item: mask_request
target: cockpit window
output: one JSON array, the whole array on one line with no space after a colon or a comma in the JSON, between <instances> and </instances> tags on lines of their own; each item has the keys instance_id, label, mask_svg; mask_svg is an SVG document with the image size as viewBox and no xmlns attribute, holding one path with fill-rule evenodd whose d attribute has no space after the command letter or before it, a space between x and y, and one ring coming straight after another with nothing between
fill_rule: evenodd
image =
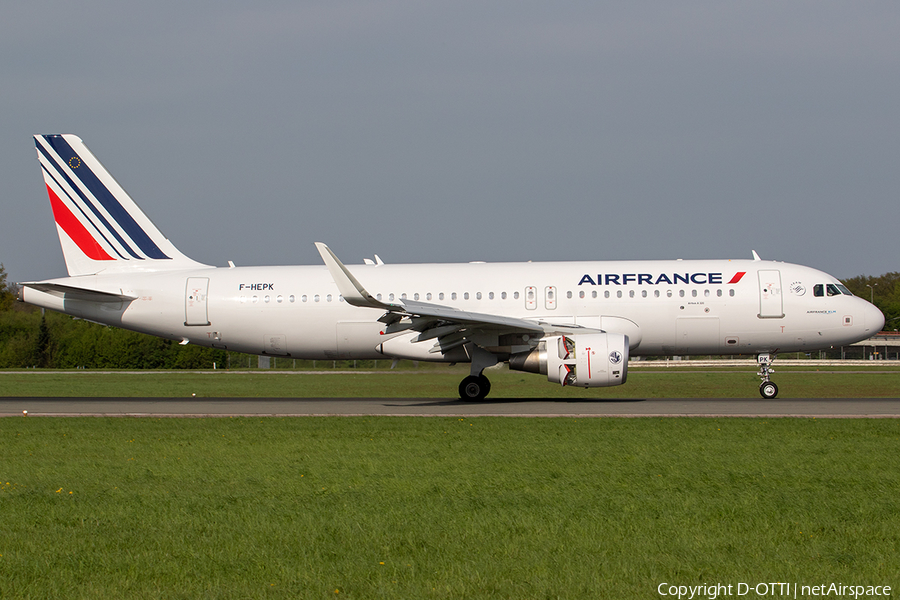
<instances>
[{"instance_id":1,"label":"cockpit window","mask_svg":"<svg viewBox=\"0 0 900 600\"><path fill-rule=\"evenodd\" d=\"M852 292L842 284L815 284L813 287L813 295L817 297L845 295L853 296Z\"/></svg>"}]
</instances>

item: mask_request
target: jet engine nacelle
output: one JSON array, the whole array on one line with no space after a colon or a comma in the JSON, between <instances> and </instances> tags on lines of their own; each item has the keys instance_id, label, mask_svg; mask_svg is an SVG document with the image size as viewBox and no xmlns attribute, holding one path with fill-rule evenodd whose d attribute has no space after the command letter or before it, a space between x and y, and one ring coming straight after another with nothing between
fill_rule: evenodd
<instances>
[{"instance_id":1,"label":"jet engine nacelle","mask_svg":"<svg viewBox=\"0 0 900 600\"><path fill-rule=\"evenodd\" d=\"M628 336L614 333L600 333L568 336L553 336L540 341L537 347L530 351L512 355L509 361L510 369L543 374L547 376L549 381L567 385L586 387L606 387L624 384L627 377L627 369L629 345Z\"/></svg>"}]
</instances>

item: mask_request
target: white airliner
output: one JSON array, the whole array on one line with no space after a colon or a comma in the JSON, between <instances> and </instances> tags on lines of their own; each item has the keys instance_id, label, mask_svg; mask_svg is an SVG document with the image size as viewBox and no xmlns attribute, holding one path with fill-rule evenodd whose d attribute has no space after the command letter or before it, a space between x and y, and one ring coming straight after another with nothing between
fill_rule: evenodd
<instances>
[{"instance_id":1,"label":"white airliner","mask_svg":"<svg viewBox=\"0 0 900 600\"><path fill-rule=\"evenodd\" d=\"M822 349L864 340L883 328L884 316L874 305L854 296L834 277L806 266L759 260L713 260L434 264L385 264L378 258L347 268L325 244L316 244L325 266L215 267L198 263L182 254L151 222L76 135L36 135L36 146L69 277L21 284L20 300L93 321L189 343L253 354L311 359L404 359L471 364L471 374L458 386L461 399L483 400L491 388L483 369L507 361L511 369L542 374L557 384L586 387L623 385L630 356L681 355L757 355L762 397L774 398L779 390L769 377L776 353Z\"/></svg>"}]
</instances>

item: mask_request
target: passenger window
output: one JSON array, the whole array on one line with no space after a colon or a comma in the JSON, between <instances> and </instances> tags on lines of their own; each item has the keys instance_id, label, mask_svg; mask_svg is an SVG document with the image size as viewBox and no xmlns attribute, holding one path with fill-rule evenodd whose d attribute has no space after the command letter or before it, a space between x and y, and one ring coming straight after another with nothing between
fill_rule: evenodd
<instances>
[{"instance_id":1,"label":"passenger window","mask_svg":"<svg viewBox=\"0 0 900 600\"><path fill-rule=\"evenodd\" d=\"M647 290L642 290L641 294L643 298L646 298L648 294L647 295Z\"/></svg>"},{"instance_id":2,"label":"passenger window","mask_svg":"<svg viewBox=\"0 0 900 600\"><path fill-rule=\"evenodd\" d=\"M605 292L604 290L604 298L610 298L610 293L607 289Z\"/></svg>"},{"instance_id":3,"label":"passenger window","mask_svg":"<svg viewBox=\"0 0 900 600\"><path fill-rule=\"evenodd\" d=\"M517 290L515 293L514 291L513 298L515 299L519 299L519 293Z\"/></svg>"},{"instance_id":4,"label":"passenger window","mask_svg":"<svg viewBox=\"0 0 900 600\"><path fill-rule=\"evenodd\" d=\"M506 300L507 298L507 291L506 293L505 291L501 293L501 298L502 300Z\"/></svg>"},{"instance_id":5,"label":"passenger window","mask_svg":"<svg viewBox=\"0 0 900 600\"><path fill-rule=\"evenodd\" d=\"M467 292L465 292L463 297L464 297L465 300L468 300L469 298L469 293Z\"/></svg>"},{"instance_id":6,"label":"passenger window","mask_svg":"<svg viewBox=\"0 0 900 600\"><path fill-rule=\"evenodd\" d=\"M454 292L451 295L451 299L453 300L457 300L457 294L458 293Z\"/></svg>"},{"instance_id":7,"label":"passenger window","mask_svg":"<svg viewBox=\"0 0 900 600\"><path fill-rule=\"evenodd\" d=\"M718 297L722 297L723 293L722 294L722 289L718 289L717 291L717 295Z\"/></svg>"},{"instance_id":8,"label":"passenger window","mask_svg":"<svg viewBox=\"0 0 900 600\"><path fill-rule=\"evenodd\" d=\"M598 294L596 290L595 290L593 291L592 292L592 298L595 299L598 297Z\"/></svg>"},{"instance_id":9,"label":"passenger window","mask_svg":"<svg viewBox=\"0 0 900 600\"><path fill-rule=\"evenodd\" d=\"M617 298L622 298L623 294L621 290L618 290L616 296L617 294Z\"/></svg>"},{"instance_id":10,"label":"passenger window","mask_svg":"<svg viewBox=\"0 0 900 600\"><path fill-rule=\"evenodd\" d=\"M654 290L654 297L659 298L660 296L660 291L658 290Z\"/></svg>"},{"instance_id":11,"label":"passenger window","mask_svg":"<svg viewBox=\"0 0 900 600\"><path fill-rule=\"evenodd\" d=\"M482 294L481 292L477 292L476 294L476 298L477 300L481 300L482 298Z\"/></svg>"}]
</instances>

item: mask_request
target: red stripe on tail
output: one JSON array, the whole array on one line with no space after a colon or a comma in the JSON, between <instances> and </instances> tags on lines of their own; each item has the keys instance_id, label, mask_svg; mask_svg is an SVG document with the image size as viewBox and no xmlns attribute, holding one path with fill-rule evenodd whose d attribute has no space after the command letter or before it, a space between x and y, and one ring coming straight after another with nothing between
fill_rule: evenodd
<instances>
[{"instance_id":1,"label":"red stripe on tail","mask_svg":"<svg viewBox=\"0 0 900 600\"><path fill-rule=\"evenodd\" d=\"M55 221L81 250L86 256L94 260L116 260L109 256L82 224L63 203L48 185L47 187L48 193Z\"/></svg>"}]
</instances>

